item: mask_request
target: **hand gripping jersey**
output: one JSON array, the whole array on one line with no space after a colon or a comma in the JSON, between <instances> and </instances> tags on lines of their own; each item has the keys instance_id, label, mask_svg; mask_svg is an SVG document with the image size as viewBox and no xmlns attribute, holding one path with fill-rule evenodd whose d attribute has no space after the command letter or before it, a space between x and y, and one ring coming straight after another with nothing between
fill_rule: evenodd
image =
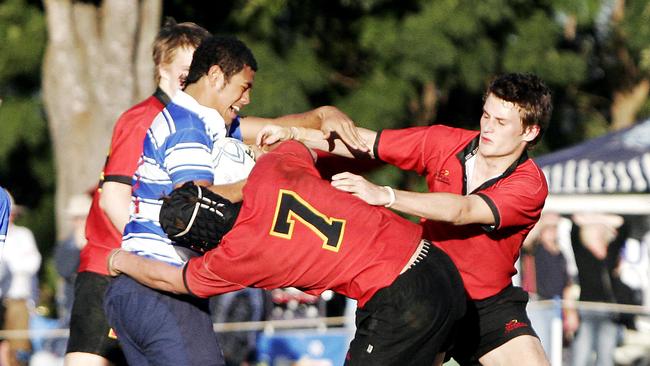
<instances>
[{"instance_id":1,"label":"hand gripping jersey","mask_svg":"<svg viewBox=\"0 0 650 366\"><path fill-rule=\"evenodd\" d=\"M259 158L244 188L244 201L238 218L232 230L224 236L220 245L203 256L190 259L184 272L186 286L191 293L203 298L247 287L255 287L267 289L294 287L316 296L328 289L358 300L361 307L380 289L389 286L397 277L416 249L421 239L422 230L419 226L382 207L371 206L348 193L337 190L319 176L310 153L305 146L297 142L289 141Z\"/></svg>"},{"instance_id":2,"label":"hand gripping jersey","mask_svg":"<svg viewBox=\"0 0 650 366\"><path fill-rule=\"evenodd\" d=\"M10 199L7 192L0 186L0 245L5 243L6 236L8 228L10 211L11 207L10 203Z\"/></svg>"},{"instance_id":3,"label":"hand gripping jersey","mask_svg":"<svg viewBox=\"0 0 650 366\"><path fill-rule=\"evenodd\" d=\"M133 175L136 170L139 158L143 148L143 141L147 130L154 119L169 101L169 97L159 88L154 94L142 102L134 106L121 115L114 128L110 148L97 190L93 193L93 199L86 223L86 234L87 242L80 254L79 272L88 271L104 275L108 275L106 267L106 258L111 250L120 247L122 239L122 233L117 230L101 208L99 202L103 182L110 181L131 185Z\"/></svg>"},{"instance_id":4,"label":"hand gripping jersey","mask_svg":"<svg viewBox=\"0 0 650 366\"><path fill-rule=\"evenodd\" d=\"M478 146L478 132L438 125L397 130L384 130L378 135L375 150L375 157L402 169L415 171L425 176L430 192L445 192L464 195L472 193L481 196L492 210L497 224L488 227L477 224L458 226L447 223L423 220L424 238L429 239L449 255L461 273L466 289L473 300L479 300L495 295L511 283L511 278L516 272L514 265L525 237L539 219L548 191L545 177L537 165L525 153L500 176L487 181L473 192L467 192L465 162L476 153Z\"/></svg>"}]
</instances>

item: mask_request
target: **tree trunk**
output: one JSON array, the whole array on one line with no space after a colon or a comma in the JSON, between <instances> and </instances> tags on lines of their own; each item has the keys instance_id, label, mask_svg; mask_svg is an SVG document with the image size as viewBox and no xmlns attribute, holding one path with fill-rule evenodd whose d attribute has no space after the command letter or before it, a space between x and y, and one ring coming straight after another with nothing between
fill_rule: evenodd
<instances>
[{"instance_id":1,"label":"tree trunk","mask_svg":"<svg viewBox=\"0 0 650 366\"><path fill-rule=\"evenodd\" d=\"M438 104L438 91L435 82L431 81L427 81L422 87L420 95L409 102L409 109L415 120L414 123L419 126L425 126L432 123L436 116Z\"/></svg>"},{"instance_id":2,"label":"tree trunk","mask_svg":"<svg viewBox=\"0 0 650 366\"><path fill-rule=\"evenodd\" d=\"M611 108L612 121L611 128L613 130L618 130L632 125L636 120L637 114L647 99L650 91L650 81L647 79L642 79L629 90L615 91Z\"/></svg>"},{"instance_id":3,"label":"tree trunk","mask_svg":"<svg viewBox=\"0 0 650 366\"><path fill-rule=\"evenodd\" d=\"M104 0L99 7L91 4L66 0L44 0L48 33L48 42L43 64L43 95L54 152L57 185L56 200L57 235L60 239L69 229L63 214L63 208L71 195L87 191L96 185L107 152L114 123L121 113L131 105L153 92L155 85L153 79L152 44L159 26L162 9L161 0Z\"/></svg>"}]
</instances>

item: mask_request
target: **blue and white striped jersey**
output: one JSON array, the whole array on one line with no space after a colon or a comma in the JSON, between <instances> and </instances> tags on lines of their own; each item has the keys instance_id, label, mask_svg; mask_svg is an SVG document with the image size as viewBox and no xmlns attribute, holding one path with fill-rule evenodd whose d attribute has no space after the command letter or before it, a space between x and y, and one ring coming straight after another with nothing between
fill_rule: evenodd
<instances>
[{"instance_id":1,"label":"blue and white striped jersey","mask_svg":"<svg viewBox=\"0 0 650 366\"><path fill-rule=\"evenodd\" d=\"M196 253L186 248L173 245L159 225L159 213L162 202L161 198L171 192L174 187L191 180L206 180L213 183L216 151L214 142L227 135L226 126L222 117L216 110L201 105L189 95L179 91L172 100L154 119L144 140L143 152L133 179L132 214L123 234L122 248L140 255L156 259L179 266Z\"/></svg>"},{"instance_id":2,"label":"blue and white striped jersey","mask_svg":"<svg viewBox=\"0 0 650 366\"><path fill-rule=\"evenodd\" d=\"M10 200L8 193L0 186L0 245L5 243L6 236L8 228L10 211L11 207Z\"/></svg>"}]
</instances>

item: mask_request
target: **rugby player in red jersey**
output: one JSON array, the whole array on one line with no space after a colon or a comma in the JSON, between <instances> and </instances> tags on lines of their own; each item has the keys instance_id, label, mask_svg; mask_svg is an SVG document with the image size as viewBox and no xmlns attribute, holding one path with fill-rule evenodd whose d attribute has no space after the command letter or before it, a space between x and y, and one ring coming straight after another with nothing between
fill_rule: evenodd
<instances>
[{"instance_id":1,"label":"rugby player in red jersey","mask_svg":"<svg viewBox=\"0 0 650 366\"><path fill-rule=\"evenodd\" d=\"M464 312L465 298L460 275L447 255L421 238L423 228L382 207L374 207L353 196L337 190L319 176L311 151L301 143L287 142L259 157L243 189L243 204L228 204L224 210L237 213L233 228L223 236L218 246L201 256L190 259L183 269L117 250L108 262L114 274L123 273L148 286L170 292L206 297L250 287L269 289L295 287L316 296L329 289L359 301L356 319L357 332L351 343L346 363L352 365L441 365L452 327Z\"/></svg>"},{"instance_id":2,"label":"rugby player in red jersey","mask_svg":"<svg viewBox=\"0 0 650 366\"><path fill-rule=\"evenodd\" d=\"M374 146L370 156L406 170L412 170L426 177L429 193L410 192L372 184L360 176L345 172L333 176L332 185L343 191L349 192L373 205L386 205L398 211L422 217L424 237L449 255L461 273L469 298L467 313L457 332L462 338L450 353L459 364L508 365L548 365L548 360L526 314L527 292L512 284L511 278L516 272L515 265L523 240L538 220L549 190L543 172L528 156L526 151L537 143L548 125L552 108L550 89L535 75L514 73L497 76L486 90L479 132L438 125L376 132L358 129L368 146ZM328 150L329 143L320 131L297 128L268 127L258 136L258 145L291 138L301 140L310 147ZM353 156L347 147L337 140L333 152L346 156Z\"/></svg>"}]
</instances>

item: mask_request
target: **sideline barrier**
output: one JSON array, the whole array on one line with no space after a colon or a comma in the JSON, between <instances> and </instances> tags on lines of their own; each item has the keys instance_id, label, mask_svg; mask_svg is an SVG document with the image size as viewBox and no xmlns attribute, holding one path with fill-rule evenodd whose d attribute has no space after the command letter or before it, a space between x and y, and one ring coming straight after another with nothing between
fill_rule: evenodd
<instances>
[{"instance_id":1,"label":"sideline barrier","mask_svg":"<svg viewBox=\"0 0 650 366\"><path fill-rule=\"evenodd\" d=\"M562 310L568 308L575 308L579 310L612 314L627 314L640 316L639 320L645 318L645 322L650 323L650 307L646 306L606 303L569 301L553 300L546 300L530 301L527 308L528 314L533 326L538 334L552 366L561 366L563 357L563 342L564 336L563 331ZM644 331L638 331L624 330L623 347L618 347L615 353L615 360L617 365L633 365L635 361L650 354L650 327ZM638 341L639 338L645 341Z\"/></svg>"},{"instance_id":2,"label":"sideline barrier","mask_svg":"<svg viewBox=\"0 0 650 366\"><path fill-rule=\"evenodd\" d=\"M247 322L215 323L214 328L216 332L261 331L272 332L276 329L292 329L313 328L325 330L327 327L338 326L343 326L350 323L346 317L341 316L339 317L327 317L285 320L278 320ZM574 306L582 310L587 310L650 316L650 307L646 306L601 303L595 302L562 301L562 307ZM45 338L54 338L67 337L69 334L69 329L63 328L61 329L43 329L21 330L0 330L0 337L5 339L32 338L40 337ZM538 301L530 301L528 305L528 309L533 310L536 308L551 307L555 306L555 300L540 300Z\"/></svg>"},{"instance_id":3,"label":"sideline barrier","mask_svg":"<svg viewBox=\"0 0 650 366\"><path fill-rule=\"evenodd\" d=\"M294 358L302 352L303 356L307 356L320 353L322 357L328 357L327 352L333 352L337 355L345 350L354 330L348 326L353 323L346 316L285 320L277 320L249 322L215 323L214 330L219 333L257 331L261 332L258 338L258 347L266 353L260 356L269 357L279 354L276 346L281 345L284 350L290 349ZM586 302L551 300L529 301L528 308L530 315L538 311L552 311L552 320L548 323L551 329L547 352L552 365L557 366L562 365L562 330L561 311L562 307L575 307L581 310L586 310L610 313L620 313L643 316L650 325L650 307L646 306ZM29 338L35 341L61 340L69 337L69 329L32 329L28 330L8 330L0 331L0 338L8 339ZM619 357L634 359L629 355L640 350L650 354L650 327L645 332L625 333L625 345L635 346L637 351L633 351ZM618 363L625 365L629 363Z\"/></svg>"},{"instance_id":4,"label":"sideline barrier","mask_svg":"<svg viewBox=\"0 0 650 366\"><path fill-rule=\"evenodd\" d=\"M272 333L277 329L296 329L315 328L318 330L324 330L330 327L343 326L346 322L346 317L327 317L304 319L259 321L251 322L214 323L214 330L221 333L245 331L263 331L268 333ZM44 338L63 338L69 336L69 329L65 328L57 329L41 329L19 330L0 330L0 338L7 339Z\"/></svg>"}]
</instances>

